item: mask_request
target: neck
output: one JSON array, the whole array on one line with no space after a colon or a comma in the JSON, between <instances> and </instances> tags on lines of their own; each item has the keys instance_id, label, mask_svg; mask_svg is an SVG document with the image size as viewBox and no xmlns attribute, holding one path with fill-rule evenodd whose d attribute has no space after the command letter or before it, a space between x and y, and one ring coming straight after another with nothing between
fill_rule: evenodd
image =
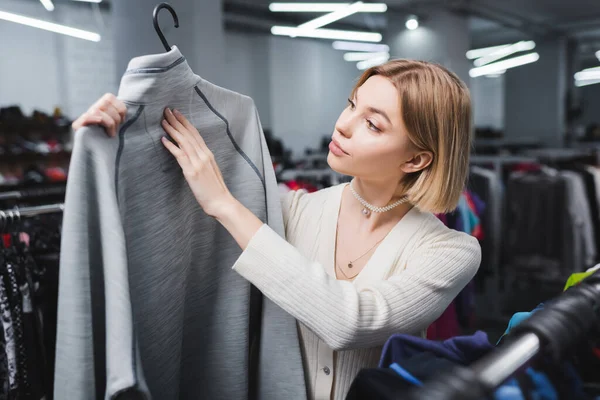
<instances>
[{"instance_id":1,"label":"neck","mask_svg":"<svg viewBox=\"0 0 600 400\"><path fill-rule=\"evenodd\" d=\"M355 178L353 182L353 187L362 198L368 203L378 207L383 207L402 199L402 193L398 193L398 187L396 179L378 181ZM363 205L350 193L351 200L347 206L351 214L359 215L363 221L362 225L369 231L373 231L382 226L387 224L396 222L404 216L413 206L408 203L404 203L387 212L379 213L371 212L368 217L362 215Z\"/></svg>"}]
</instances>

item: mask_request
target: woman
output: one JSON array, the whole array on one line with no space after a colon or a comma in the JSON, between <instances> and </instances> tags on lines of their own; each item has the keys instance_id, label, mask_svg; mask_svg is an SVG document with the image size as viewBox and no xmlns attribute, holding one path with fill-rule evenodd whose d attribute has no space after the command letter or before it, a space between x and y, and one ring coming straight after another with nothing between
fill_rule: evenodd
<instances>
[{"instance_id":1,"label":"woman","mask_svg":"<svg viewBox=\"0 0 600 400\"><path fill-rule=\"evenodd\" d=\"M448 229L431 213L446 212L456 208L467 175L470 146L471 110L468 90L456 75L437 65L419 61L395 60L366 71L359 80L335 126L327 162L333 170L354 177L353 182L312 193L291 192L282 200L287 240L280 237L230 194L212 154L205 144L200 133L176 110L166 109L162 127L178 146L163 137L164 145L176 158L191 189L203 210L219 221L233 236L243 251L233 268L299 321L307 386L310 399L343 399L359 369L377 366L383 342L394 333L421 334L444 310L476 273L481 257L478 242L469 235ZM126 106L112 95L106 95L72 125L76 129L87 124L102 124L113 137L126 112Z\"/></svg>"}]
</instances>

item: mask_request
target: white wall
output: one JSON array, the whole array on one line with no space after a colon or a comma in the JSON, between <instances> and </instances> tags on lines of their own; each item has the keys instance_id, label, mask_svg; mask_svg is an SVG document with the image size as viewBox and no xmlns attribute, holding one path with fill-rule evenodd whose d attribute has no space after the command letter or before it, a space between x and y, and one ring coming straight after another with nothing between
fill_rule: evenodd
<instances>
[{"instance_id":1,"label":"white wall","mask_svg":"<svg viewBox=\"0 0 600 400\"><path fill-rule=\"evenodd\" d=\"M226 74L222 79L226 87L239 93L247 95L253 98L259 113L263 128L272 128L270 84L271 80L271 67L269 55L270 37L266 35L255 35L227 32L225 36L226 48L225 58L226 68Z\"/></svg>"},{"instance_id":2,"label":"white wall","mask_svg":"<svg viewBox=\"0 0 600 400\"><path fill-rule=\"evenodd\" d=\"M360 72L354 64L343 61L342 52L333 50L329 41L284 38L261 35L226 32L225 58L223 86L250 96L255 100L264 128L271 128L274 134L283 139L285 145L299 155L308 147L318 146L322 137L331 135L336 121ZM50 113L55 106L60 106L69 117L75 117L84 111L106 91L116 92L120 78L117 69L110 15L103 15L104 27L97 21L91 7L79 7L58 2L54 13L49 13L36 1L0 0L0 10L17 13L99 32L103 35L101 42L96 43L68 37L0 20L0 37L11 39L3 41L3 53L11 56L0 58L0 107L15 104L20 105L27 114L36 109Z\"/></svg>"},{"instance_id":3,"label":"white wall","mask_svg":"<svg viewBox=\"0 0 600 400\"><path fill-rule=\"evenodd\" d=\"M472 78L470 84L471 98L473 107L474 123L474 127L489 127L500 130L504 129L504 105L505 87L504 76L491 78L485 77Z\"/></svg>"},{"instance_id":4,"label":"white wall","mask_svg":"<svg viewBox=\"0 0 600 400\"><path fill-rule=\"evenodd\" d=\"M355 64L343 61L342 52L333 50L330 42L326 41L270 37L271 97L271 121L274 135L283 139L285 146L293 149L295 154L302 154L304 148L317 146L323 136L331 136L338 116L346 105L350 92L360 73Z\"/></svg>"},{"instance_id":5,"label":"white wall","mask_svg":"<svg viewBox=\"0 0 600 400\"><path fill-rule=\"evenodd\" d=\"M0 59L0 107L15 104L21 106L24 112L29 113L34 109L50 113L57 105L69 116L77 115L86 109L92 101L107 91L115 90L116 86L110 24L110 20L104 15L107 26L103 27L98 24L91 8L74 6L60 3L52 13L47 12L40 3L20 0L0 0L0 10L15 13L98 32L103 35L102 41L98 43L73 38L5 21L0 21L0 34L4 55Z\"/></svg>"}]
</instances>

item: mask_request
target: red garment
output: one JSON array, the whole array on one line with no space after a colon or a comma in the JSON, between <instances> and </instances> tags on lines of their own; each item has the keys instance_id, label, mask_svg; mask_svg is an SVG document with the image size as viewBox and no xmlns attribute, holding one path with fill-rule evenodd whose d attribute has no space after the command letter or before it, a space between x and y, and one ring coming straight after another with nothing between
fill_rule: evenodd
<instances>
[{"instance_id":1,"label":"red garment","mask_svg":"<svg viewBox=\"0 0 600 400\"><path fill-rule=\"evenodd\" d=\"M11 241L11 235L9 234L3 234L2 237L5 249L11 247L12 242Z\"/></svg>"},{"instance_id":2,"label":"red garment","mask_svg":"<svg viewBox=\"0 0 600 400\"><path fill-rule=\"evenodd\" d=\"M284 183L292 190L299 190L303 189L309 192L310 193L315 192L319 189L317 187L309 183L303 182L302 181L292 180Z\"/></svg>"},{"instance_id":3,"label":"red garment","mask_svg":"<svg viewBox=\"0 0 600 400\"><path fill-rule=\"evenodd\" d=\"M520 164L515 164L511 167L511 171L516 172L537 172L541 170L541 166L539 164L531 163L518 163Z\"/></svg>"},{"instance_id":4,"label":"red garment","mask_svg":"<svg viewBox=\"0 0 600 400\"><path fill-rule=\"evenodd\" d=\"M457 318L455 301L453 301L439 318L430 325L427 330L427 339L432 340L445 340L457 336L461 334Z\"/></svg>"}]
</instances>

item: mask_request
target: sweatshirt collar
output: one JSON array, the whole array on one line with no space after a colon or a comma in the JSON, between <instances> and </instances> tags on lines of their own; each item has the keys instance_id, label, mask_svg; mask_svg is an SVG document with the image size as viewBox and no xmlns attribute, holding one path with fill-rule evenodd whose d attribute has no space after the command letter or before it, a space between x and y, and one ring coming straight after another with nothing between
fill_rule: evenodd
<instances>
[{"instance_id":1,"label":"sweatshirt collar","mask_svg":"<svg viewBox=\"0 0 600 400\"><path fill-rule=\"evenodd\" d=\"M130 103L145 104L168 100L174 93L178 93L182 90L189 89L196 85L200 80L199 76L195 75L189 66L185 58L177 47L173 46L169 52L138 57L133 58L129 63L127 69L122 78L118 94L119 99Z\"/></svg>"}]
</instances>

